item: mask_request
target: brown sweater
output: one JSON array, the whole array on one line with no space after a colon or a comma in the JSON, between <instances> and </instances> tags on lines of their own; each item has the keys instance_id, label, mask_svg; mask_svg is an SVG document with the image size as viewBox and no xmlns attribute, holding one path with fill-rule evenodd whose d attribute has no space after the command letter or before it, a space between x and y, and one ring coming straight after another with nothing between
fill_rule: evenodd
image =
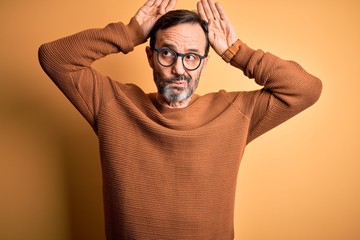
<instances>
[{"instance_id":1,"label":"brown sweater","mask_svg":"<svg viewBox=\"0 0 360 240\"><path fill-rule=\"evenodd\" d=\"M182 109L169 109L158 104L154 93L146 94L138 87L132 84L123 84L103 75L92 68L91 64L96 60L113 53L128 53L136 46L146 41L137 22L133 20L127 25L116 23L110 24L102 29L91 29L42 45L39 50L39 58L43 69L92 126L98 136L99 140L103 177L103 188L107 239L234 239L233 218L235 193L238 169L246 144L255 138L278 125L316 102L320 95L322 86L320 80L306 72L295 62L282 60L274 55L259 50L255 51L244 44L230 64L241 69L248 78L254 78L256 83L264 87L260 90L245 92L231 92L221 91L200 96L195 95L189 105ZM120 79L123 83L128 79Z\"/></svg>"}]
</instances>

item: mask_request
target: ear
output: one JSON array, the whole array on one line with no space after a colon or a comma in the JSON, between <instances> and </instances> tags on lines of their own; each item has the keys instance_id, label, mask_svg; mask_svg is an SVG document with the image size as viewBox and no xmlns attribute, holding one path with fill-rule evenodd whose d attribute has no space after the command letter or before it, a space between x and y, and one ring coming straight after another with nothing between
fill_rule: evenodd
<instances>
[{"instance_id":1,"label":"ear","mask_svg":"<svg viewBox=\"0 0 360 240\"><path fill-rule=\"evenodd\" d=\"M145 50L146 50L146 54L147 56L148 62L151 68L152 68L154 67L153 58L154 55L153 52L149 46L147 46Z\"/></svg>"},{"instance_id":2,"label":"ear","mask_svg":"<svg viewBox=\"0 0 360 240\"><path fill-rule=\"evenodd\" d=\"M202 75L203 72L206 67L208 61L210 57L210 55L209 55L202 60L203 62L203 66L202 66L200 74Z\"/></svg>"}]
</instances>

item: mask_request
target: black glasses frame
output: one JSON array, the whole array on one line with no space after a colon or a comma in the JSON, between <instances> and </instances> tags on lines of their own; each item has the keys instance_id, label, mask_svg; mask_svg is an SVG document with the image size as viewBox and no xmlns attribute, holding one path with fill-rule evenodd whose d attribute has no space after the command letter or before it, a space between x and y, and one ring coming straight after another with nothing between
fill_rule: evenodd
<instances>
[{"instance_id":1,"label":"black glasses frame","mask_svg":"<svg viewBox=\"0 0 360 240\"><path fill-rule=\"evenodd\" d=\"M179 56L182 58L182 64L184 68L190 71L193 71L199 68L203 59L206 57L196 53L184 53L186 54L179 53L169 48L165 47L166 48L158 48L153 49L157 52L157 60L159 64L165 67L169 67L173 65L177 60ZM184 61L184 57L188 55L190 55L189 54L198 56L200 60L198 66L193 69L190 69L185 66ZM161 63L159 59L159 53L164 50L166 50L174 54L174 60L171 64L167 65Z\"/></svg>"}]
</instances>

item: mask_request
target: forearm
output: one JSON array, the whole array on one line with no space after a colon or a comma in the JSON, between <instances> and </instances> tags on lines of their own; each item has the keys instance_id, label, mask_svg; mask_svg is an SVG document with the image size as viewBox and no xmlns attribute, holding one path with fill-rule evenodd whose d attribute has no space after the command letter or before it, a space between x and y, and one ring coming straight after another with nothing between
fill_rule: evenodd
<instances>
[{"instance_id":1,"label":"forearm","mask_svg":"<svg viewBox=\"0 0 360 240\"><path fill-rule=\"evenodd\" d=\"M254 50L247 46L246 44L242 43L237 53L230 62L231 65L242 70L247 77L254 78L256 83L264 87L264 89L270 93L284 104L289 106L293 106L299 103L306 104L304 101L308 102L307 105L313 104L318 98L320 96L322 85L321 81L317 78L304 70L299 64L293 61L286 61L270 53L266 53L261 50Z\"/></svg>"},{"instance_id":2,"label":"forearm","mask_svg":"<svg viewBox=\"0 0 360 240\"><path fill-rule=\"evenodd\" d=\"M43 69L64 94L82 114L95 129L96 117L102 106L115 97L114 94L112 81L105 76L93 69L91 65L94 61L107 55L120 52L126 53L130 51L137 45L145 41L141 30L138 26L136 21L131 21L129 25L125 25L121 23L110 24L104 28L86 30L76 34L48 43L42 45L39 50L39 60Z\"/></svg>"},{"instance_id":3,"label":"forearm","mask_svg":"<svg viewBox=\"0 0 360 240\"><path fill-rule=\"evenodd\" d=\"M135 46L146 41L146 39L140 27L136 21L133 18L127 26L122 23L113 23L108 25L104 28L98 29L89 29L67 37L48 43L42 45L39 49L39 60L46 73L53 78L53 74L57 74L68 75L84 68L90 67L93 62L108 55L121 52L126 53L132 51Z\"/></svg>"},{"instance_id":4,"label":"forearm","mask_svg":"<svg viewBox=\"0 0 360 240\"><path fill-rule=\"evenodd\" d=\"M322 83L318 78L305 71L300 65L293 61L285 61L274 55L269 53L265 53L261 50L254 50L242 43L238 52L231 61L231 65L242 70L247 77L254 79L257 84L263 86L262 90L256 91L248 95L253 99L249 109L247 109L251 117L251 121L249 131L248 142L294 116L309 107L317 101L320 96L322 88ZM239 99L239 107L243 100Z\"/></svg>"},{"instance_id":5,"label":"forearm","mask_svg":"<svg viewBox=\"0 0 360 240\"><path fill-rule=\"evenodd\" d=\"M286 104L293 104L304 99L302 97L315 101L318 97L321 89L321 84L320 80L307 73L296 63L289 61L285 61L271 54L265 53L260 50L255 51L239 40L237 40L237 35L234 27L221 5L211 0L202 0L197 4L198 11L202 19L208 22L209 32L209 41L215 52L227 62L240 69L250 78L255 78L255 81L271 94Z\"/></svg>"}]
</instances>

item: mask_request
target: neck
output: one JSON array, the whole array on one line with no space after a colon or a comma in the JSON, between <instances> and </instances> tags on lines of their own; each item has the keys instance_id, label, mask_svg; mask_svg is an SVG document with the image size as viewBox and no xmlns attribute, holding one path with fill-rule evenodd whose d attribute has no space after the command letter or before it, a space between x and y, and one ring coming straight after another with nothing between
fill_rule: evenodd
<instances>
[{"instance_id":1,"label":"neck","mask_svg":"<svg viewBox=\"0 0 360 240\"><path fill-rule=\"evenodd\" d=\"M187 107L191 100L191 97L188 98L183 101L173 102L168 102L162 95L158 93L156 96L156 98L160 104L169 108L183 108Z\"/></svg>"}]
</instances>

